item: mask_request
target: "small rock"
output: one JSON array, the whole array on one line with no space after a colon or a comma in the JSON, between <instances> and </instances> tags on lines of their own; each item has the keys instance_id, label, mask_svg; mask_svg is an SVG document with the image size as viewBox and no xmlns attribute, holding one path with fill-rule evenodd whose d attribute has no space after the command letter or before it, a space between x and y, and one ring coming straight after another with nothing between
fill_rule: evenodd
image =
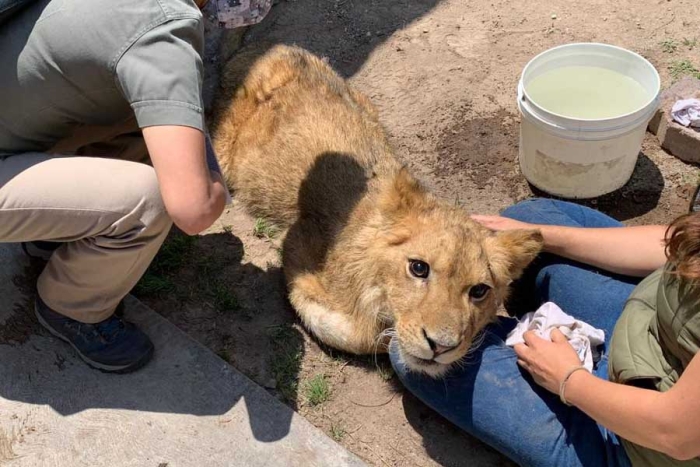
<instances>
[{"instance_id":1,"label":"small rock","mask_svg":"<svg viewBox=\"0 0 700 467\"><path fill-rule=\"evenodd\" d=\"M426 34L430 31L428 29L424 29L421 31L425 34Z\"/></svg>"},{"instance_id":2,"label":"small rock","mask_svg":"<svg viewBox=\"0 0 700 467\"><path fill-rule=\"evenodd\" d=\"M556 20L557 18L557 14L552 14L551 17L552 20Z\"/></svg>"},{"instance_id":3,"label":"small rock","mask_svg":"<svg viewBox=\"0 0 700 467\"><path fill-rule=\"evenodd\" d=\"M263 383L263 387L267 388L268 389L276 389L278 384L277 380L275 378L271 378L269 379Z\"/></svg>"},{"instance_id":4,"label":"small rock","mask_svg":"<svg viewBox=\"0 0 700 467\"><path fill-rule=\"evenodd\" d=\"M367 37L371 37L372 35L372 34L369 30L366 34Z\"/></svg>"}]
</instances>

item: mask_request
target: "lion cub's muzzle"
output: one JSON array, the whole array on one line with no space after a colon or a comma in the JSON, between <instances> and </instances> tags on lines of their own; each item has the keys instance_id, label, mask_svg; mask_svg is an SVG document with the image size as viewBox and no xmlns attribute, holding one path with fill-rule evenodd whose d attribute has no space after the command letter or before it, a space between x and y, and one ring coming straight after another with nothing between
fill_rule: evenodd
<instances>
[{"instance_id":1,"label":"lion cub's muzzle","mask_svg":"<svg viewBox=\"0 0 700 467\"><path fill-rule=\"evenodd\" d=\"M428 333L425 328L421 331L429 349L432 354L427 358L423 357L425 360L434 361L438 363L447 364L453 363L457 359L461 357L459 350L462 346L464 340L461 334L453 334L446 332Z\"/></svg>"},{"instance_id":2,"label":"lion cub's muzzle","mask_svg":"<svg viewBox=\"0 0 700 467\"><path fill-rule=\"evenodd\" d=\"M435 331L424 328L418 333L407 340L399 331L397 341L399 353L409 369L436 377L442 375L456 362L465 356L471 344L472 339L469 333L451 331L443 329Z\"/></svg>"}]
</instances>

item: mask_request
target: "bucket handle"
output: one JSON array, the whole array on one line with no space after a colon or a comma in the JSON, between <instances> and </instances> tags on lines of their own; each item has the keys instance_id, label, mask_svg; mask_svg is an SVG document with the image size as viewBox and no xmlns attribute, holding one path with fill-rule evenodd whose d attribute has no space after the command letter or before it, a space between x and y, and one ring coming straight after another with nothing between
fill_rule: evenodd
<instances>
[{"instance_id":1,"label":"bucket handle","mask_svg":"<svg viewBox=\"0 0 700 467\"><path fill-rule=\"evenodd\" d=\"M524 102L526 101L526 97L524 93L524 87L522 83L522 81L521 80L518 84L517 89L517 98L519 102Z\"/></svg>"}]
</instances>

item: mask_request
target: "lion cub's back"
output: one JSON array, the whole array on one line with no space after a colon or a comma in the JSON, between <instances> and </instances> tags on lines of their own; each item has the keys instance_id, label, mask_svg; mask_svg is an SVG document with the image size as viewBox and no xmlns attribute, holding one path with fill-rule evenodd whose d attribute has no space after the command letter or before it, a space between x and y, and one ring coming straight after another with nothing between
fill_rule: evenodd
<instances>
[{"instance_id":1,"label":"lion cub's back","mask_svg":"<svg viewBox=\"0 0 700 467\"><path fill-rule=\"evenodd\" d=\"M299 192L313 193L314 205L321 215L333 216L333 197L348 197L343 191L355 191L365 188L368 174L396 165L387 144L385 134L374 109L364 96L349 88L344 80L319 58L300 48L287 46L276 46L258 58L253 51L235 57L224 72L222 83L224 92L235 96L219 114L214 137L217 154L237 197L254 215L267 218L283 226L288 226L297 219L299 212Z\"/></svg>"}]
</instances>

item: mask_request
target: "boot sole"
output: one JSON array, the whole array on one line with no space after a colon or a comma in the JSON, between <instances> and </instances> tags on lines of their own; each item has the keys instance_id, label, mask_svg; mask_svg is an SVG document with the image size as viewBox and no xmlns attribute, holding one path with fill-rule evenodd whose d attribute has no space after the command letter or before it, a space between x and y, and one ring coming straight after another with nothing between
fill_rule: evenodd
<instances>
[{"instance_id":1,"label":"boot sole","mask_svg":"<svg viewBox=\"0 0 700 467\"><path fill-rule=\"evenodd\" d=\"M84 355L72 342L49 325L43 318L40 313L36 304L35 305L35 315L42 326L54 336L67 343L71 346L82 360L90 367L105 373L120 374L124 374L133 372L141 368L150 361L154 352L153 346L141 359L134 363L126 365L109 365L97 362Z\"/></svg>"}]
</instances>

